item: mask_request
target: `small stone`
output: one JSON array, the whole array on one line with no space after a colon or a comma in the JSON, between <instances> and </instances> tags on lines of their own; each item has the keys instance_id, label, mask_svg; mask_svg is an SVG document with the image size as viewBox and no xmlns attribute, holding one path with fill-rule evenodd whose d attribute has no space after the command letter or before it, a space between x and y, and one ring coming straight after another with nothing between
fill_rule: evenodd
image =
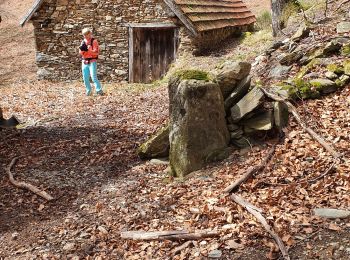
<instances>
[{"instance_id":1,"label":"small stone","mask_svg":"<svg viewBox=\"0 0 350 260\"><path fill-rule=\"evenodd\" d=\"M281 130L288 125L289 119L289 111L288 107L285 103L281 102L275 102L274 105L274 118L275 124L279 130Z\"/></svg>"},{"instance_id":2,"label":"small stone","mask_svg":"<svg viewBox=\"0 0 350 260\"><path fill-rule=\"evenodd\" d=\"M308 27L304 24L301 26L300 26L296 33L291 37L291 40L295 41L299 41L304 38L308 37L310 33L310 28Z\"/></svg>"},{"instance_id":3,"label":"small stone","mask_svg":"<svg viewBox=\"0 0 350 260\"><path fill-rule=\"evenodd\" d=\"M169 154L169 149L170 145L169 138L169 125L162 128L157 132L138 148L137 152L140 158L143 159L150 159L160 157L167 157Z\"/></svg>"},{"instance_id":4,"label":"small stone","mask_svg":"<svg viewBox=\"0 0 350 260\"><path fill-rule=\"evenodd\" d=\"M295 51L295 52L284 54L282 54L279 58L279 63L282 65L290 66L291 65L298 61L303 57L303 54L304 53Z\"/></svg>"},{"instance_id":5,"label":"small stone","mask_svg":"<svg viewBox=\"0 0 350 260\"><path fill-rule=\"evenodd\" d=\"M333 80L338 78L338 75L336 73L329 71L328 70L325 74L325 75L328 79Z\"/></svg>"},{"instance_id":6,"label":"small stone","mask_svg":"<svg viewBox=\"0 0 350 260\"><path fill-rule=\"evenodd\" d=\"M150 163L154 165L169 165L169 161L166 159L153 159L149 161L151 162Z\"/></svg>"},{"instance_id":7,"label":"small stone","mask_svg":"<svg viewBox=\"0 0 350 260\"><path fill-rule=\"evenodd\" d=\"M251 146L251 144L249 140L250 139L244 138L246 137L242 137L239 139L231 139L231 143L237 147L240 148L246 148Z\"/></svg>"},{"instance_id":8,"label":"small stone","mask_svg":"<svg viewBox=\"0 0 350 260\"><path fill-rule=\"evenodd\" d=\"M342 75L340 78L335 81L335 82L339 87L343 87L347 84L348 84L350 80L350 76L346 75Z\"/></svg>"},{"instance_id":9,"label":"small stone","mask_svg":"<svg viewBox=\"0 0 350 260\"><path fill-rule=\"evenodd\" d=\"M247 128L249 133L252 132L249 130L264 131L271 130L273 126L274 120L273 114L272 111L265 111L261 113L260 113L245 121L246 120L243 120L242 125L246 126L245 127L245 132Z\"/></svg>"},{"instance_id":10,"label":"small stone","mask_svg":"<svg viewBox=\"0 0 350 260\"><path fill-rule=\"evenodd\" d=\"M239 129L236 130L231 132L230 131L230 135L231 139L237 139L241 138L244 133L243 130Z\"/></svg>"},{"instance_id":11,"label":"small stone","mask_svg":"<svg viewBox=\"0 0 350 260\"><path fill-rule=\"evenodd\" d=\"M350 217L350 211L346 210L342 210L329 208L317 208L313 210L315 215L321 217L332 219L342 219Z\"/></svg>"},{"instance_id":12,"label":"small stone","mask_svg":"<svg viewBox=\"0 0 350 260\"><path fill-rule=\"evenodd\" d=\"M337 33L346 33L350 32L350 22L341 22L337 24Z\"/></svg>"},{"instance_id":13,"label":"small stone","mask_svg":"<svg viewBox=\"0 0 350 260\"><path fill-rule=\"evenodd\" d=\"M209 251L208 258L211 258L216 259L221 257L222 255L222 251L220 250L216 250L218 249L214 250L210 252Z\"/></svg>"},{"instance_id":14,"label":"small stone","mask_svg":"<svg viewBox=\"0 0 350 260\"><path fill-rule=\"evenodd\" d=\"M229 124L228 126L228 130L231 132L238 130L240 127L238 125L234 124Z\"/></svg>"},{"instance_id":15,"label":"small stone","mask_svg":"<svg viewBox=\"0 0 350 260\"><path fill-rule=\"evenodd\" d=\"M306 157L305 160L306 161L310 163L314 161L314 158L312 157Z\"/></svg>"},{"instance_id":16,"label":"small stone","mask_svg":"<svg viewBox=\"0 0 350 260\"><path fill-rule=\"evenodd\" d=\"M269 78L272 78L279 79L288 74L292 67L290 66L276 65L269 73Z\"/></svg>"},{"instance_id":17,"label":"small stone","mask_svg":"<svg viewBox=\"0 0 350 260\"><path fill-rule=\"evenodd\" d=\"M69 252L74 250L76 245L74 244L76 243L71 243L73 242L69 243L66 243L63 248L64 251Z\"/></svg>"}]
</instances>

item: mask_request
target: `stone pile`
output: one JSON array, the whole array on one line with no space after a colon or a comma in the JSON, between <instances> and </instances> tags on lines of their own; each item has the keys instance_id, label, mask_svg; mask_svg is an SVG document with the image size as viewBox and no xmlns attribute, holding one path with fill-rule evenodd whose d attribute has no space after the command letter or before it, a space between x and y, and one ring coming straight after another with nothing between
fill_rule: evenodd
<instances>
[{"instance_id":1,"label":"stone pile","mask_svg":"<svg viewBox=\"0 0 350 260\"><path fill-rule=\"evenodd\" d=\"M275 134L288 124L289 113L287 107L282 103L270 101L258 86L252 86L250 73L251 64L244 62L238 62L226 61L214 75L201 71L180 71L171 78L169 84L170 114L170 121L169 126L162 129L139 148L138 153L141 158L146 159L169 156L171 169L174 176L181 177L202 168L209 162L225 159L228 155L230 144L238 148L250 147L259 136L265 137L268 133Z\"/></svg>"},{"instance_id":2,"label":"stone pile","mask_svg":"<svg viewBox=\"0 0 350 260\"><path fill-rule=\"evenodd\" d=\"M275 133L277 129L280 130L288 124L289 115L288 108L283 104L279 102L270 102L261 89L257 86L252 86L250 72L251 68L251 64L244 62L236 62L228 61L222 65L216 76L215 80L220 87L225 100L224 105L228 129L230 133L230 140L233 145L240 148L251 146L257 136L265 136L267 132Z\"/></svg>"},{"instance_id":3,"label":"stone pile","mask_svg":"<svg viewBox=\"0 0 350 260\"><path fill-rule=\"evenodd\" d=\"M350 32L349 22L340 22L337 27L338 35L327 40L314 40L315 33L312 28L303 25L299 29L290 39L273 43L269 49L264 54L257 58L253 65L255 70L260 78L265 78L268 74L268 81L273 83L275 91L289 99L300 99L319 98L320 96L332 93L343 87L350 82L350 37L343 34Z\"/></svg>"}]
</instances>

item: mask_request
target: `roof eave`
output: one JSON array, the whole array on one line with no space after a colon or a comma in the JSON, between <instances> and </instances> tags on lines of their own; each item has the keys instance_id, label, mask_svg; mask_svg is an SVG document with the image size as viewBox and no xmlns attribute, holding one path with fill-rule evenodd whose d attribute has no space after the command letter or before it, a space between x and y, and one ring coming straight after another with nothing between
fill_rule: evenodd
<instances>
[{"instance_id":1,"label":"roof eave","mask_svg":"<svg viewBox=\"0 0 350 260\"><path fill-rule=\"evenodd\" d=\"M28 12L25 17L21 20L20 25L22 28L30 19L31 21L31 19L35 13L40 7L41 5L44 1L45 0L36 0L32 7Z\"/></svg>"}]
</instances>

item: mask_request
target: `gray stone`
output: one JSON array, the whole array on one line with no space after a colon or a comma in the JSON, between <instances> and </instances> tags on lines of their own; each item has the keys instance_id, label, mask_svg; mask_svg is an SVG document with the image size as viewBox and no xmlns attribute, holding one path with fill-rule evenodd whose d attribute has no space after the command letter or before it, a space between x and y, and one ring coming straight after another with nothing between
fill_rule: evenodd
<instances>
[{"instance_id":1,"label":"gray stone","mask_svg":"<svg viewBox=\"0 0 350 260\"><path fill-rule=\"evenodd\" d=\"M300 60L303 56L303 54L304 53L295 51L295 52L284 54L279 57L279 62L281 65L285 65L289 66L295 63Z\"/></svg>"},{"instance_id":2,"label":"gray stone","mask_svg":"<svg viewBox=\"0 0 350 260\"><path fill-rule=\"evenodd\" d=\"M291 37L291 40L295 41L299 41L304 38L308 37L310 33L310 28L308 27L304 24L301 26L300 26L296 33Z\"/></svg>"},{"instance_id":3,"label":"gray stone","mask_svg":"<svg viewBox=\"0 0 350 260\"><path fill-rule=\"evenodd\" d=\"M247 76L247 77L240 81L236 88L233 91L225 101L224 103L225 109L225 111L229 111L229 109L233 106L248 93L249 89L251 85L251 81L252 77L251 76Z\"/></svg>"},{"instance_id":4,"label":"gray stone","mask_svg":"<svg viewBox=\"0 0 350 260\"><path fill-rule=\"evenodd\" d=\"M274 120L276 127L280 130L288 125L289 119L289 111L288 107L285 103L281 102L274 102Z\"/></svg>"},{"instance_id":5,"label":"gray stone","mask_svg":"<svg viewBox=\"0 0 350 260\"><path fill-rule=\"evenodd\" d=\"M337 24L337 33L346 33L350 32L350 22L341 22Z\"/></svg>"},{"instance_id":6,"label":"gray stone","mask_svg":"<svg viewBox=\"0 0 350 260\"><path fill-rule=\"evenodd\" d=\"M335 53L339 52L342 47L342 44L334 40L326 44L326 45L323 50L323 54L324 56L328 56Z\"/></svg>"},{"instance_id":7,"label":"gray stone","mask_svg":"<svg viewBox=\"0 0 350 260\"><path fill-rule=\"evenodd\" d=\"M230 138L225 119L224 103L221 91L216 83L194 80L183 80L182 82L180 77L171 77L169 84L170 114L170 163L173 173L177 177L182 177L205 166L208 158L214 154L218 154L226 149Z\"/></svg>"},{"instance_id":8,"label":"gray stone","mask_svg":"<svg viewBox=\"0 0 350 260\"><path fill-rule=\"evenodd\" d=\"M274 122L274 118L273 113L272 111L265 111L263 112L258 114L245 121L244 119L242 122L243 127L244 125L245 132L247 129L250 134L251 132L250 130L260 131L264 131L271 130L273 126Z\"/></svg>"},{"instance_id":9,"label":"gray stone","mask_svg":"<svg viewBox=\"0 0 350 260\"><path fill-rule=\"evenodd\" d=\"M332 219L341 219L350 217L350 211L348 210L343 210L328 208L317 208L313 210L315 215L320 217Z\"/></svg>"},{"instance_id":10,"label":"gray stone","mask_svg":"<svg viewBox=\"0 0 350 260\"><path fill-rule=\"evenodd\" d=\"M262 104L264 98L264 94L260 88L256 87L253 89L238 102L235 106L231 108L231 117L233 121L235 123L239 121L246 115Z\"/></svg>"},{"instance_id":11,"label":"gray stone","mask_svg":"<svg viewBox=\"0 0 350 260\"><path fill-rule=\"evenodd\" d=\"M216 259L221 258L222 254L222 251L220 250L214 250L210 252L209 251L208 258Z\"/></svg>"},{"instance_id":12,"label":"gray stone","mask_svg":"<svg viewBox=\"0 0 350 260\"><path fill-rule=\"evenodd\" d=\"M249 75L251 68L251 64L246 62L239 62L227 61L222 65L220 70L216 76L216 81L220 87L221 90L224 97L225 98L227 98L232 92L235 89L237 81L240 81Z\"/></svg>"},{"instance_id":13,"label":"gray stone","mask_svg":"<svg viewBox=\"0 0 350 260\"><path fill-rule=\"evenodd\" d=\"M169 155L169 149L170 145L169 140L169 126L166 126L161 129L154 135L148 140L144 143L138 148L137 152L140 158L144 159L148 159L166 157Z\"/></svg>"},{"instance_id":14,"label":"gray stone","mask_svg":"<svg viewBox=\"0 0 350 260\"><path fill-rule=\"evenodd\" d=\"M282 77L287 75L291 69L291 66L287 66L279 65L279 64L273 68L269 73L269 78L273 78L278 79L282 78Z\"/></svg>"},{"instance_id":15,"label":"gray stone","mask_svg":"<svg viewBox=\"0 0 350 260\"><path fill-rule=\"evenodd\" d=\"M334 80L338 78L338 75L336 73L329 71L328 70L325 74L326 77L331 80Z\"/></svg>"},{"instance_id":16,"label":"gray stone","mask_svg":"<svg viewBox=\"0 0 350 260\"><path fill-rule=\"evenodd\" d=\"M337 85L335 82L328 79L327 79L317 78L319 79L314 79L309 82L311 85L313 87L318 91L323 94L328 94L336 91L337 89Z\"/></svg>"},{"instance_id":17,"label":"gray stone","mask_svg":"<svg viewBox=\"0 0 350 260\"><path fill-rule=\"evenodd\" d=\"M169 161L166 159L153 159L149 161L151 162L150 163L154 165L169 165Z\"/></svg>"}]
</instances>

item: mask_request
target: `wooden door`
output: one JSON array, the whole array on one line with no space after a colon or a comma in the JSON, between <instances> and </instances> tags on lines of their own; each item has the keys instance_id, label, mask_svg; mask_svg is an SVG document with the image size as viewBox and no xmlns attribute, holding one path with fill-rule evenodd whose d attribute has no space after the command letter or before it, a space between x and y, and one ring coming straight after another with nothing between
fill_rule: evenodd
<instances>
[{"instance_id":1,"label":"wooden door","mask_svg":"<svg viewBox=\"0 0 350 260\"><path fill-rule=\"evenodd\" d=\"M129 62L129 81L136 83L149 83L162 77L168 70L170 65L175 59L177 47L177 28L138 28L134 27L129 31L130 35Z\"/></svg>"}]
</instances>

